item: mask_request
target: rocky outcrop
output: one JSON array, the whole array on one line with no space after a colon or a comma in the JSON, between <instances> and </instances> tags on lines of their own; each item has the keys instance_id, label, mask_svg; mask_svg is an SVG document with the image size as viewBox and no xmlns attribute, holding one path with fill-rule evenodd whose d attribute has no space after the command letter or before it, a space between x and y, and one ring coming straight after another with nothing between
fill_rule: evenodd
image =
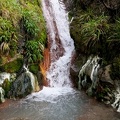
<instances>
[{"instance_id":1,"label":"rocky outcrop","mask_svg":"<svg viewBox=\"0 0 120 120\"><path fill-rule=\"evenodd\" d=\"M70 30L72 38L74 39L76 51L77 56L81 56L75 60L75 65L77 64L77 69L75 69L76 65L71 67L71 74L73 77L74 82L79 89L84 89L88 95L93 96L97 99L106 103L107 104L113 104L111 105L119 111L120 111L120 82L119 84L120 78L120 52L119 54L120 49L119 44L120 44L120 40L119 33L118 34L120 24L118 24L120 15L120 12L115 11L119 11L118 0L116 1L112 1L108 3L105 1L76 1L64 0L65 3L68 11L69 11L70 25ZM114 8L116 5L116 10L111 12L113 6ZM115 36L118 35L118 37Z\"/></svg>"},{"instance_id":2,"label":"rocky outcrop","mask_svg":"<svg viewBox=\"0 0 120 120\"><path fill-rule=\"evenodd\" d=\"M71 70L71 74L75 79L75 83L78 83L77 87L81 90L81 89L85 90L88 95L91 96L95 97L96 99L105 103L106 104L112 105L113 107L117 109L118 112L120 112L120 85L119 80L113 80L111 77L111 66L110 64L105 66L103 66L103 62L102 64L103 59L97 56L90 56L83 65L84 66L78 65L82 67L80 69L78 73L78 68L77 64L80 63L82 63L80 59L78 59L74 65L74 69L72 66ZM85 59L83 59L81 60L85 61Z\"/></svg>"},{"instance_id":3,"label":"rocky outcrop","mask_svg":"<svg viewBox=\"0 0 120 120\"><path fill-rule=\"evenodd\" d=\"M20 74L17 78L13 83L11 87L11 89L9 93L9 97L17 97L15 98L20 97L18 98L24 97L33 92L36 92L40 90L40 88L38 84L37 77L31 73L24 65L24 72Z\"/></svg>"},{"instance_id":4,"label":"rocky outcrop","mask_svg":"<svg viewBox=\"0 0 120 120\"><path fill-rule=\"evenodd\" d=\"M120 80L115 80L116 89L114 93L115 96L115 100L113 104L112 105L113 107L117 109L118 112L120 112Z\"/></svg>"},{"instance_id":5,"label":"rocky outcrop","mask_svg":"<svg viewBox=\"0 0 120 120\"><path fill-rule=\"evenodd\" d=\"M16 74L15 73L9 74L11 73L2 72L4 73L0 73L0 102L4 102L5 101L5 97L9 96L8 95L9 89L10 91L11 84L16 78Z\"/></svg>"},{"instance_id":6,"label":"rocky outcrop","mask_svg":"<svg viewBox=\"0 0 120 120\"><path fill-rule=\"evenodd\" d=\"M4 102L6 97L10 98L13 97L13 98L17 97L15 98L20 97L24 97L29 94L33 92L39 91L40 89L39 84L38 86L38 81L36 76L27 69L29 68L24 67L22 71L21 71L19 75L16 75L16 73L5 73L7 72L0 73L0 102ZM41 78L40 79L41 81Z\"/></svg>"}]
</instances>

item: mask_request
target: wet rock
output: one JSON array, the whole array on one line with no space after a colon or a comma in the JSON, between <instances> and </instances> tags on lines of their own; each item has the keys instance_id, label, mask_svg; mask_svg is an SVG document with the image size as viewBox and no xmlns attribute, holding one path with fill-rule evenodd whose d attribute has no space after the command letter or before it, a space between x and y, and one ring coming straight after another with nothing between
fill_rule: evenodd
<instances>
[{"instance_id":1,"label":"wet rock","mask_svg":"<svg viewBox=\"0 0 120 120\"><path fill-rule=\"evenodd\" d=\"M112 105L113 107L117 109L118 112L120 112L120 80L115 80L116 91L114 92L115 100Z\"/></svg>"},{"instance_id":2,"label":"wet rock","mask_svg":"<svg viewBox=\"0 0 120 120\"><path fill-rule=\"evenodd\" d=\"M1 91L2 99L4 99L0 101L4 101L7 96L8 98L8 93L11 87L11 83L16 79L16 73L10 73L12 74L4 72L2 73L0 73L0 81ZM2 95L2 93L3 93L3 94Z\"/></svg>"},{"instance_id":3,"label":"wet rock","mask_svg":"<svg viewBox=\"0 0 120 120\"><path fill-rule=\"evenodd\" d=\"M0 103L6 102L5 101L4 97L5 93L4 89L1 87L0 88Z\"/></svg>"},{"instance_id":4,"label":"wet rock","mask_svg":"<svg viewBox=\"0 0 120 120\"><path fill-rule=\"evenodd\" d=\"M111 69L111 65L109 65L105 66L105 67L100 69L99 72L99 77L101 82L103 82L114 85L114 81L111 79L110 74Z\"/></svg>"},{"instance_id":5,"label":"wet rock","mask_svg":"<svg viewBox=\"0 0 120 120\"><path fill-rule=\"evenodd\" d=\"M102 58L99 58L98 56L92 57L91 55L85 64L84 64L79 72L79 76L78 74L79 80L79 84L78 82L79 86L79 89L81 89L83 81L84 81L85 84L84 85L86 84L86 81L91 82L91 87L90 85L91 89L94 88L95 89L96 88L99 81L98 74L99 69L100 67L100 63L99 63L101 59ZM86 78L90 77L89 78L89 79ZM87 76L89 77L86 77ZM89 80L91 81L88 81Z\"/></svg>"},{"instance_id":6,"label":"wet rock","mask_svg":"<svg viewBox=\"0 0 120 120\"><path fill-rule=\"evenodd\" d=\"M11 87L11 81L7 79L5 79L2 85L3 90L4 88L5 93L5 97L8 97L8 93Z\"/></svg>"},{"instance_id":7,"label":"wet rock","mask_svg":"<svg viewBox=\"0 0 120 120\"><path fill-rule=\"evenodd\" d=\"M33 92L39 91L40 89L39 85L38 84L37 77L26 68L26 70L25 68L26 72L21 73L18 77L13 83L11 89L9 93L9 97L24 97L29 94Z\"/></svg>"},{"instance_id":8,"label":"wet rock","mask_svg":"<svg viewBox=\"0 0 120 120\"><path fill-rule=\"evenodd\" d=\"M41 90L44 84L42 83L44 83L43 79L43 75L42 75L41 71L38 71L37 75L38 81L38 83L40 87Z\"/></svg>"},{"instance_id":9,"label":"wet rock","mask_svg":"<svg viewBox=\"0 0 120 120\"><path fill-rule=\"evenodd\" d=\"M78 88L78 80L79 82L78 76L80 69L84 63L85 61L85 56L80 55L78 56L74 55L74 56L71 67L70 68L70 73L73 85L73 86Z\"/></svg>"},{"instance_id":10,"label":"wet rock","mask_svg":"<svg viewBox=\"0 0 120 120\"><path fill-rule=\"evenodd\" d=\"M110 77L110 65L103 68L101 68L102 60L100 57L96 56L90 56L86 62L81 68L79 72L79 76L78 74L79 80L78 85L80 89L83 88L89 96L95 96L98 100L108 102L106 103L110 102L111 103L114 97L113 93L112 91L114 90L114 83L112 79ZM113 89L111 89L112 87Z\"/></svg>"},{"instance_id":11,"label":"wet rock","mask_svg":"<svg viewBox=\"0 0 120 120\"><path fill-rule=\"evenodd\" d=\"M79 68L78 70L75 66L71 66L70 71L71 78L72 80L73 86L78 87L78 78Z\"/></svg>"}]
</instances>

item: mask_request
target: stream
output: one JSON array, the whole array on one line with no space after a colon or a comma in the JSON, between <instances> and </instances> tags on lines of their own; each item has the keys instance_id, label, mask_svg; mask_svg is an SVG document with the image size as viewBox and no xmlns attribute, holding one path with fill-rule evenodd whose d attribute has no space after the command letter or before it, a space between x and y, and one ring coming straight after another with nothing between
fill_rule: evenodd
<instances>
[{"instance_id":1,"label":"stream","mask_svg":"<svg viewBox=\"0 0 120 120\"><path fill-rule=\"evenodd\" d=\"M43 10L47 25L48 35L50 46L50 62L51 60L50 66L46 74L46 77L48 81L49 85L49 87L45 87L40 91L27 96L26 98L19 100L6 100L6 102L0 105L0 120L120 120L120 114L113 110L113 108L109 106L103 104L99 102L92 98L89 98L83 91L79 91L76 89L72 88L72 85L70 75L70 69L72 58L74 54L74 43L71 37L70 38L69 28L69 24L68 20L67 15L64 8L65 7L62 3L61 5L58 0L42 0L42 2Z\"/></svg>"}]
</instances>

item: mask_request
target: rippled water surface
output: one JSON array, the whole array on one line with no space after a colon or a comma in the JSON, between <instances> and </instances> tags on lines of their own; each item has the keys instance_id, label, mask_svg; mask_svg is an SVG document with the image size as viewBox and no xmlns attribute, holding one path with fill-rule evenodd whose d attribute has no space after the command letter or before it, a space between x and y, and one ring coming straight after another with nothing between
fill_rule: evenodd
<instances>
[{"instance_id":1,"label":"rippled water surface","mask_svg":"<svg viewBox=\"0 0 120 120\"><path fill-rule=\"evenodd\" d=\"M61 89L63 90L58 89L54 92L58 94L56 96L54 93L52 94L45 94L45 92L41 93L42 92L32 94L25 99L18 101L13 101L9 102L9 101L1 105L0 106L0 120L120 120L120 115L114 111L113 110L112 108L99 103L92 99L88 98L85 94L78 91L72 89L68 89L68 93L67 94L66 89ZM50 92L53 90L49 90L51 88L43 90L43 91L47 90L51 91ZM42 99L43 96L46 99ZM53 91L56 89L54 87Z\"/></svg>"}]
</instances>

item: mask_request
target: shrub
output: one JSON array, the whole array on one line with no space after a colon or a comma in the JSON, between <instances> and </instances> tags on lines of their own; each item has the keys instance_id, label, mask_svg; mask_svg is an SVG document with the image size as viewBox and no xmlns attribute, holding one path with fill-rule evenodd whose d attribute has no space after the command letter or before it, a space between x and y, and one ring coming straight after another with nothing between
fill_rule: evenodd
<instances>
[{"instance_id":1,"label":"shrub","mask_svg":"<svg viewBox=\"0 0 120 120\"><path fill-rule=\"evenodd\" d=\"M15 30L13 26L12 25L11 21L5 19L1 17L0 18L0 48L1 52L5 53L3 52L8 51L11 49L12 50L16 49L17 45L16 46L17 39L17 35ZM14 43L15 48L11 46L13 45L10 43Z\"/></svg>"},{"instance_id":2,"label":"shrub","mask_svg":"<svg viewBox=\"0 0 120 120\"><path fill-rule=\"evenodd\" d=\"M28 59L28 62L36 62L42 59L43 58L42 54L42 50L40 46L42 44L40 43L39 42L34 40L29 40L31 41L27 41L25 46L26 50L26 54Z\"/></svg>"},{"instance_id":3,"label":"shrub","mask_svg":"<svg viewBox=\"0 0 120 120\"><path fill-rule=\"evenodd\" d=\"M31 15L32 13L32 11L25 10L23 13L23 25L26 32L26 34L30 35L28 36L33 38L36 37L38 34L39 29L36 23L36 21L34 21Z\"/></svg>"},{"instance_id":4,"label":"shrub","mask_svg":"<svg viewBox=\"0 0 120 120\"><path fill-rule=\"evenodd\" d=\"M105 37L109 29L109 25L107 21L107 16L102 15L100 16L90 20L82 25L81 28L81 37L83 41L84 39L84 42L88 48L90 48L96 45L97 42L101 40L101 38L99 37L103 36Z\"/></svg>"},{"instance_id":5,"label":"shrub","mask_svg":"<svg viewBox=\"0 0 120 120\"><path fill-rule=\"evenodd\" d=\"M37 73L39 70L39 65L37 64L30 64L29 67L29 69L32 73L37 74Z\"/></svg>"},{"instance_id":6,"label":"shrub","mask_svg":"<svg viewBox=\"0 0 120 120\"><path fill-rule=\"evenodd\" d=\"M4 65L4 69L6 72L13 73L17 72L22 68L23 64L23 60L20 58L19 58L14 61L8 63Z\"/></svg>"},{"instance_id":7,"label":"shrub","mask_svg":"<svg viewBox=\"0 0 120 120\"><path fill-rule=\"evenodd\" d=\"M0 2L1 14L3 18L8 19L11 21L14 26L15 27L19 27L19 25L18 24L21 17L21 7L18 1L16 0L0 0Z\"/></svg>"}]
</instances>

